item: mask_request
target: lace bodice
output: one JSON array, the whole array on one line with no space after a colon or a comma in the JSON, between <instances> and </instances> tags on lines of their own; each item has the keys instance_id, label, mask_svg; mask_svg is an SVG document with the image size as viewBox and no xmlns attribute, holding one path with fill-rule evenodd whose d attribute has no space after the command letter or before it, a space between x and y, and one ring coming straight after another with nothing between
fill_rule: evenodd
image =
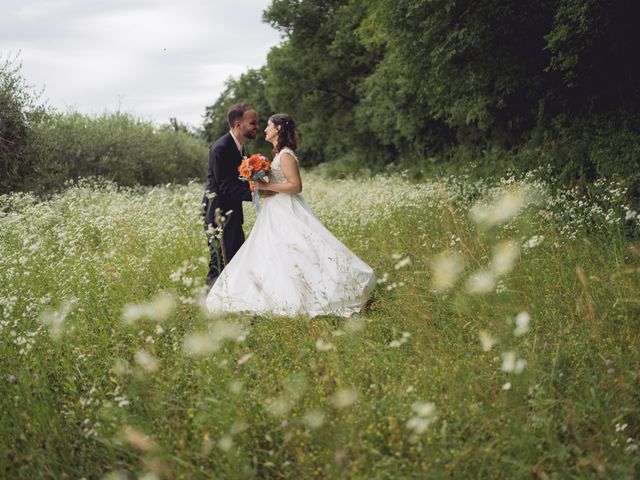
<instances>
[{"instance_id":1,"label":"lace bodice","mask_svg":"<svg viewBox=\"0 0 640 480\"><path fill-rule=\"evenodd\" d=\"M292 156L297 162L298 160L294 151L287 147L285 147L275 156L272 162L271 166L272 170L269 176L269 181L272 183L286 183L287 180L280 166L280 158L282 154L286 152Z\"/></svg>"}]
</instances>

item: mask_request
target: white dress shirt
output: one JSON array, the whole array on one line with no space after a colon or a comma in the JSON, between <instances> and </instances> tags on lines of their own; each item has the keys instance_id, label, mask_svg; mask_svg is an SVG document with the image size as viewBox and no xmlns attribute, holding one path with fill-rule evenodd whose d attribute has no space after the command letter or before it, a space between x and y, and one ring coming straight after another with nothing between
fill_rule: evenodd
<instances>
[{"instance_id":1,"label":"white dress shirt","mask_svg":"<svg viewBox=\"0 0 640 480\"><path fill-rule=\"evenodd\" d=\"M243 150L242 144L240 143L231 130L230 131L231 135L240 153L242 154Z\"/></svg>"}]
</instances>

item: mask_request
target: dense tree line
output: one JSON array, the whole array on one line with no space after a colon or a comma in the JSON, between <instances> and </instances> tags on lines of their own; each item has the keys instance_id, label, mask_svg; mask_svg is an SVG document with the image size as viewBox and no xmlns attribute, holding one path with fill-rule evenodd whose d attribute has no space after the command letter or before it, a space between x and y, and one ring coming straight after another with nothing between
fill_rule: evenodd
<instances>
[{"instance_id":1,"label":"dense tree line","mask_svg":"<svg viewBox=\"0 0 640 480\"><path fill-rule=\"evenodd\" d=\"M270 51L266 65L227 82L227 89L207 111L206 131L210 141L226 128L221 120L225 106L240 99L254 103L264 117L276 111L287 111L297 119L303 139L301 157L308 166L330 161L343 163L355 169L402 162L418 166L466 160L515 161L524 169L551 163L565 180L575 181L619 174L638 184L640 149L640 68L635 60L640 42L640 30L634 27L640 15L640 2L632 0L536 0L529 2L498 0L273 0L263 18L283 34L283 42Z\"/></svg>"},{"instance_id":2,"label":"dense tree line","mask_svg":"<svg viewBox=\"0 0 640 480\"><path fill-rule=\"evenodd\" d=\"M206 111L205 137L210 142L226 131L226 107L239 100L248 101L257 108L263 126L269 114L282 110L294 115L302 136L300 157L306 166L325 163L337 171L378 170L392 163L422 171L471 161L486 165L508 165L523 169L551 163L554 176L571 183L588 182L602 176L625 178L635 196L640 196L640 67L636 59L640 36L635 24L640 15L640 2L633 0L536 0L526 3L510 0L273 0L264 13L264 20L282 33L282 43L271 49L265 65L228 81L225 90ZM161 129L126 115L114 114L96 118L54 112L39 103L36 95L24 82L15 59L0 60L0 193L20 189L45 190L61 186L66 179L97 174L127 184L173 182L204 175L207 146L175 121ZM272 147L259 138L251 148L266 152Z\"/></svg>"}]
</instances>

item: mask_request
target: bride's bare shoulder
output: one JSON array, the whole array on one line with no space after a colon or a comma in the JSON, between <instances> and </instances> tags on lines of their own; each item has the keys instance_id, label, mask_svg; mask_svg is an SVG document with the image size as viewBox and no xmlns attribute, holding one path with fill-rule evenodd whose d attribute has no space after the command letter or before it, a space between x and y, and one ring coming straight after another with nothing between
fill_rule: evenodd
<instances>
[{"instance_id":1,"label":"bride's bare shoulder","mask_svg":"<svg viewBox=\"0 0 640 480\"><path fill-rule=\"evenodd\" d=\"M284 147L279 153L279 156L282 158L280 159L288 157L292 159L297 163L298 161L297 157L294 151L288 147Z\"/></svg>"}]
</instances>

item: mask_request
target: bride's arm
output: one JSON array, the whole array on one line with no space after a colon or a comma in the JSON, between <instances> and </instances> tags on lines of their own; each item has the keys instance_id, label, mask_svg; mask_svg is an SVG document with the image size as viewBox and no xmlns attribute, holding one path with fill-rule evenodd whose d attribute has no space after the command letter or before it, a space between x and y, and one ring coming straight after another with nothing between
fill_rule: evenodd
<instances>
[{"instance_id":1,"label":"bride's arm","mask_svg":"<svg viewBox=\"0 0 640 480\"><path fill-rule=\"evenodd\" d=\"M278 183L256 182L254 184L257 189L262 190L267 190L282 193L300 193L302 190L302 183L297 162L290 154L283 152L280 159L280 166L287 181L286 183Z\"/></svg>"}]
</instances>

